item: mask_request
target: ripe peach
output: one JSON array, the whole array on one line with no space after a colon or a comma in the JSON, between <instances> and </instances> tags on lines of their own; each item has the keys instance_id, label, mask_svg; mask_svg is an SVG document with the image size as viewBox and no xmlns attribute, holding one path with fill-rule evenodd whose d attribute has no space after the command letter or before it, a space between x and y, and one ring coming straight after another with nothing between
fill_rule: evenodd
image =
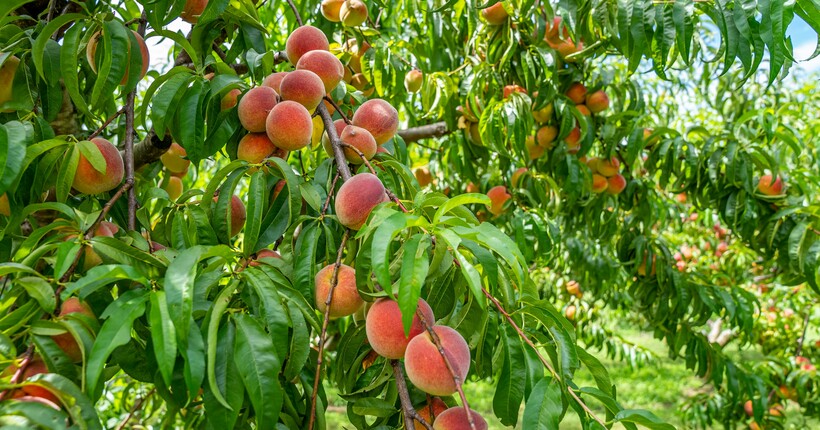
<instances>
[{"instance_id":1,"label":"ripe peach","mask_svg":"<svg viewBox=\"0 0 820 430\"><path fill-rule=\"evenodd\" d=\"M13 80L20 62L19 58L15 56L9 56L0 68L0 105L12 100L13 94L12 90L13 88Z\"/></svg>"},{"instance_id":2,"label":"ripe peach","mask_svg":"<svg viewBox=\"0 0 820 430\"><path fill-rule=\"evenodd\" d=\"M406 89L409 93L415 93L419 91L423 83L423 74L419 69L413 69L406 73L404 84Z\"/></svg>"},{"instance_id":3,"label":"ripe peach","mask_svg":"<svg viewBox=\"0 0 820 430\"><path fill-rule=\"evenodd\" d=\"M751 417L754 415L753 410L753 403L751 400L747 400L744 404L744 411L747 415L747 416Z\"/></svg>"},{"instance_id":4,"label":"ripe peach","mask_svg":"<svg viewBox=\"0 0 820 430\"><path fill-rule=\"evenodd\" d=\"M577 281L573 280L567 282L566 287L567 293L577 297L580 298L584 295L583 294L581 290L580 285Z\"/></svg>"},{"instance_id":5,"label":"ripe peach","mask_svg":"<svg viewBox=\"0 0 820 430\"><path fill-rule=\"evenodd\" d=\"M599 160L597 163L597 169L600 174L606 177L611 177L617 174L620 170L620 161L615 157L610 157L612 158Z\"/></svg>"},{"instance_id":6,"label":"ripe peach","mask_svg":"<svg viewBox=\"0 0 820 430\"><path fill-rule=\"evenodd\" d=\"M535 136L529 135L526 139L525 146L528 152L530 159L534 160L543 156L547 149L546 147L537 144Z\"/></svg>"},{"instance_id":7,"label":"ripe peach","mask_svg":"<svg viewBox=\"0 0 820 430\"><path fill-rule=\"evenodd\" d=\"M223 96L220 103L220 107L222 111L230 109L236 106L238 102L238 98L241 94L241 90L235 88L231 90Z\"/></svg>"},{"instance_id":8,"label":"ripe peach","mask_svg":"<svg viewBox=\"0 0 820 430\"><path fill-rule=\"evenodd\" d=\"M345 0L323 0L321 4L321 12L324 17L328 20L332 22L341 22L340 13L340 9Z\"/></svg>"},{"instance_id":9,"label":"ripe peach","mask_svg":"<svg viewBox=\"0 0 820 430\"><path fill-rule=\"evenodd\" d=\"M554 141L557 136L559 131L557 127L550 125L546 126L540 127L536 133L536 143L541 146L547 149L551 149Z\"/></svg>"},{"instance_id":10,"label":"ripe peach","mask_svg":"<svg viewBox=\"0 0 820 430\"><path fill-rule=\"evenodd\" d=\"M772 196L781 195L783 192L783 182L779 176L773 180L771 175L764 175L760 177L757 187L757 191L765 195Z\"/></svg>"},{"instance_id":11,"label":"ripe peach","mask_svg":"<svg viewBox=\"0 0 820 430\"><path fill-rule=\"evenodd\" d=\"M281 149L289 151L296 151L309 145L311 141L313 126L311 116L307 109L299 103L291 101L283 101L275 106L270 112L266 121L266 129L268 137L275 146Z\"/></svg>"},{"instance_id":12,"label":"ripe peach","mask_svg":"<svg viewBox=\"0 0 820 430\"><path fill-rule=\"evenodd\" d=\"M434 424L436 417L449 408L439 397L433 397L430 403L426 403L416 408L417 414L429 424ZM418 420L414 420L415 428L422 429L422 425Z\"/></svg>"},{"instance_id":13,"label":"ripe peach","mask_svg":"<svg viewBox=\"0 0 820 430\"><path fill-rule=\"evenodd\" d=\"M575 320L577 309L575 305L568 305L565 311L565 315L568 320L573 321Z\"/></svg>"},{"instance_id":14,"label":"ripe peach","mask_svg":"<svg viewBox=\"0 0 820 430\"><path fill-rule=\"evenodd\" d=\"M354 313L365 303L359 294L356 283L355 270L351 267L343 264L339 266L338 273L337 283L331 298L329 315L334 318L344 317ZM315 277L315 300L317 309L324 314L326 308L326 301L331 287L334 269L335 264L330 264L319 270Z\"/></svg>"},{"instance_id":15,"label":"ripe peach","mask_svg":"<svg viewBox=\"0 0 820 430\"><path fill-rule=\"evenodd\" d=\"M600 160L599 158L595 157L590 157L586 162L587 167L588 167L593 174L595 173L599 173L598 168Z\"/></svg>"},{"instance_id":16,"label":"ripe peach","mask_svg":"<svg viewBox=\"0 0 820 430\"><path fill-rule=\"evenodd\" d=\"M369 50L371 46L365 41L362 42L361 47L355 39L349 39L345 45L345 50L351 54L348 64L349 68L355 73L362 73L361 63L361 59L364 54Z\"/></svg>"},{"instance_id":17,"label":"ripe peach","mask_svg":"<svg viewBox=\"0 0 820 430\"><path fill-rule=\"evenodd\" d=\"M576 105L576 109L583 115L589 117L593 114L592 113L589 108L586 105L582 104L578 104L580 105Z\"/></svg>"},{"instance_id":18,"label":"ripe peach","mask_svg":"<svg viewBox=\"0 0 820 430\"><path fill-rule=\"evenodd\" d=\"M380 355L389 359L400 359L404 357L407 346L410 341L425 330L423 324L418 315L414 315L409 335L405 336L400 308L397 302L388 298L383 298L374 302L367 314L366 321L366 329L368 341L373 349ZM429 324L435 324L435 318L432 310L425 300L419 298L418 309L424 317L425 321Z\"/></svg>"},{"instance_id":19,"label":"ripe peach","mask_svg":"<svg viewBox=\"0 0 820 430\"><path fill-rule=\"evenodd\" d=\"M334 205L335 211L340 223L345 226L354 230L359 230L366 221L374 207L383 202L388 200L384 187L381 181L378 177L370 173L360 173L355 175L341 186L336 196Z\"/></svg>"},{"instance_id":20,"label":"ripe peach","mask_svg":"<svg viewBox=\"0 0 820 430\"><path fill-rule=\"evenodd\" d=\"M524 88L518 85L507 85L503 87L503 98L506 99L513 93L520 93L527 94L527 90Z\"/></svg>"},{"instance_id":21,"label":"ripe peach","mask_svg":"<svg viewBox=\"0 0 820 430\"><path fill-rule=\"evenodd\" d=\"M340 83L344 76L344 67L339 59L334 55L328 51L322 51L316 50L306 53L301 57L296 66L296 70L307 70L316 74L322 80L324 87L324 92L330 92Z\"/></svg>"},{"instance_id":22,"label":"ripe peach","mask_svg":"<svg viewBox=\"0 0 820 430\"><path fill-rule=\"evenodd\" d=\"M186 159L187 153L185 149L174 141L169 148L160 156L160 160L167 170L173 173L177 173L186 172L190 164L190 161Z\"/></svg>"},{"instance_id":23,"label":"ripe peach","mask_svg":"<svg viewBox=\"0 0 820 430\"><path fill-rule=\"evenodd\" d=\"M601 193L607 190L608 184L607 178L599 174L596 173L592 175L592 191L595 193Z\"/></svg>"},{"instance_id":24,"label":"ripe peach","mask_svg":"<svg viewBox=\"0 0 820 430\"><path fill-rule=\"evenodd\" d=\"M208 4L208 0L187 0L185 4L184 8L180 16L183 20L187 22L192 24L196 24L200 16L203 12Z\"/></svg>"},{"instance_id":25,"label":"ripe peach","mask_svg":"<svg viewBox=\"0 0 820 430\"><path fill-rule=\"evenodd\" d=\"M608 185L606 191L611 194L616 195L621 193L625 189L627 184L625 178L621 174L617 174L607 179Z\"/></svg>"},{"instance_id":26,"label":"ripe peach","mask_svg":"<svg viewBox=\"0 0 820 430\"><path fill-rule=\"evenodd\" d=\"M540 109L533 110L533 117L537 123L542 124L547 122L552 119L554 112L554 107L551 103Z\"/></svg>"},{"instance_id":27,"label":"ripe peach","mask_svg":"<svg viewBox=\"0 0 820 430\"><path fill-rule=\"evenodd\" d=\"M423 188L430 184L432 181L432 175L428 168L424 167L414 169L414 174L418 182L420 187Z\"/></svg>"},{"instance_id":28,"label":"ripe peach","mask_svg":"<svg viewBox=\"0 0 820 430\"><path fill-rule=\"evenodd\" d=\"M100 32L96 32L90 39L86 47L86 57L93 72L97 73L96 52L100 38L102 37ZM146 75L150 61L150 54L146 44L142 36L137 33L138 32L131 30L137 41L141 56L142 64L140 78L141 79ZM126 84L129 78L130 58L127 60L125 74L121 80L120 85ZM127 52L130 57L130 45Z\"/></svg>"},{"instance_id":29,"label":"ripe peach","mask_svg":"<svg viewBox=\"0 0 820 430\"><path fill-rule=\"evenodd\" d=\"M28 385L21 388L12 395L16 398L18 397L29 396L44 399L57 405L61 404L57 396L47 389L33 385ZM44 374L49 373L47 366L39 356L35 355L24 370L20 380L21 382L40 374ZM3 373L3 376L12 375L20 368L16 363L12 363Z\"/></svg>"},{"instance_id":30,"label":"ripe peach","mask_svg":"<svg viewBox=\"0 0 820 430\"><path fill-rule=\"evenodd\" d=\"M507 191L506 186L499 185L492 188L487 192L487 196L491 199L491 203L489 210L491 213L497 216L501 214L504 210L504 204L512 197Z\"/></svg>"},{"instance_id":31,"label":"ripe peach","mask_svg":"<svg viewBox=\"0 0 820 430\"><path fill-rule=\"evenodd\" d=\"M396 134L398 127L398 113L396 109L387 102L381 99L371 99L362 104L355 113L352 119L352 124L366 129L371 132L378 145L382 145L388 141Z\"/></svg>"},{"instance_id":32,"label":"ripe peach","mask_svg":"<svg viewBox=\"0 0 820 430\"><path fill-rule=\"evenodd\" d=\"M248 131L253 133L264 132L266 129L266 120L270 112L277 104L277 92L268 86L259 86L251 89L240 99L237 110L238 116L243 127Z\"/></svg>"},{"instance_id":33,"label":"ripe peach","mask_svg":"<svg viewBox=\"0 0 820 430\"><path fill-rule=\"evenodd\" d=\"M505 10L501 1L500 1L491 6L481 10L482 17L486 20L489 25L500 25L507 21L509 16L506 10Z\"/></svg>"},{"instance_id":34,"label":"ripe peach","mask_svg":"<svg viewBox=\"0 0 820 430\"><path fill-rule=\"evenodd\" d=\"M568 149L568 153L573 154L577 153L580 149L580 127L576 127L571 130L568 136L564 140L567 145Z\"/></svg>"},{"instance_id":35,"label":"ripe peach","mask_svg":"<svg viewBox=\"0 0 820 430\"><path fill-rule=\"evenodd\" d=\"M315 50L320 50L329 51L329 43L325 34L317 28L309 25L304 25L294 30L289 36L286 42L286 53L291 64L296 65L301 57L306 53Z\"/></svg>"},{"instance_id":36,"label":"ripe peach","mask_svg":"<svg viewBox=\"0 0 820 430\"><path fill-rule=\"evenodd\" d=\"M109 141L99 137L95 137L91 141L99 150L105 162L105 172L100 172L95 168L81 152L73 181L72 187L81 193L88 194L98 194L112 190L122 182L124 174L124 165L122 157L116 147Z\"/></svg>"},{"instance_id":37,"label":"ripe peach","mask_svg":"<svg viewBox=\"0 0 820 430\"><path fill-rule=\"evenodd\" d=\"M237 149L237 159L244 160L251 164L258 164L270 156L275 156L285 159L288 151L282 150L275 146L266 133L249 133L242 138L239 143ZM249 170L249 173L254 173L257 169L255 167Z\"/></svg>"},{"instance_id":38,"label":"ripe peach","mask_svg":"<svg viewBox=\"0 0 820 430\"><path fill-rule=\"evenodd\" d=\"M448 409L441 413L437 418L433 426L434 430L467 430L471 429L469 420L463 406L456 406ZM470 415L471 415L475 426L475 430L488 430L488 425L485 419L478 413L470 408Z\"/></svg>"},{"instance_id":39,"label":"ripe peach","mask_svg":"<svg viewBox=\"0 0 820 430\"><path fill-rule=\"evenodd\" d=\"M363 128L353 125L344 127L339 140L344 144L349 145L359 151L369 160L375 156L378 146L370 132ZM348 162L358 165L363 163L361 156L350 148L343 147L346 158Z\"/></svg>"},{"instance_id":40,"label":"ripe peach","mask_svg":"<svg viewBox=\"0 0 820 430\"><path fill-rule=\"evenodd\" d=\"M167 249L165 246L155 241L151 241L149 249L151 253L157 252L158 251Z\"/></svg>"},{"instance_id":41,"label":"ripe peach","mask_svg":"<svg viewBox=\"0 0 820 430\"><path fill-rule=\"evenodd\" d=\"M231 210L230 215L230 236L232 237L237 235L242 229L246 220L246 211L245 206L241 199L234 194L231 198L230 207ZM218 200L217 196L214 197L214 203Z\"/></svg>"},{"instance_id":42,"label":"ripe peach","mask_svg":"<svg viewBox=\"0 0 820 430\"><path fill-rule=\"evenodd\" d=\"M481 191L480 190L479 186L472 182L469 182L466 187L465 192L468 193L478 193Z\"/></svg>"},{"instance_id":43,"label":"ripe peach","mask_svg":"<svg viewBox=\"0 0 820 430\"><path fill-rule=\"evenodd\" d=\"M8 197L6 193L3 193L0 197L0 215L1 215L8 217L12 214L11 213L10 206Z\"/></svg>"},{"instance_id":44,"label":"ripe peach","mask_svg":"<svg viewBox=\"0 0 820 430\"><path fill-rule=\"evenodd\" d=\"M602 90L598 90L586 96L586 104L590 111L594 113L598 113L603 111L608 108L610 103L607 94Z\"/></svg>"},{"instance_id":45,"label":"ripe peach","mask_svg":"<svg viewBox=\"0 0 820 430\"><path fill-rule=\"evenodd\" d=\"M411 340L407 346L404 357L407 376L414 385L421 390L432 395L443 396L451 395L456 392L456 385L453 376L429 333L425 331ZM463 383L469 371L471 362L469 346L462 336L455 330L449 327L436 325L432 329L439 339L445 354L453 368L458 379ZM441 420L443 413L437 420Z\"/></svg>"},{"instance_id":46,"label":"ripe peach","mask_svg":"<svg viewBox=\"0 0 820 430\"><path fill-rule=\"evenodd\" d=\"M550 26L548 22L545 36L545 40L553 42L562 41L562 39L566 39L569 38L569 32L567 28L562 26L562 18L557 16L553 20L553 24ZM562 36L559 37L559 30L563 30L562 32Z\"/></svg>"},{"instance_id":47,"label":"ripe peach","mask_svg":"<svg viewBox=\"0 0 820 430\"><path fill-rule=\"evenodd\" d=\"M515 187L519 187L521 180L523 176L528 170L528 169L524 167L520 167L522 168L519 168L512 174L511 179L511 184Z\"/></svg>"},{"instance_id":48,"label":"ripe peach","mask_svg":"<svg viewBox=\"0 0 820 430\"><path fill-rule=\"evenodd\" d=\"M576 104L580 104L584 103L587 92L586 87L582 84L578 82L574 82L568 89L565 94L572 102Z\"/></svg>"},{"instance_id":49,"label":"ripe peach","mask_svg":"<svg viewBox=\"0 0 820 430\"><path fill-rule=\"evenodd\" d=\"M276 72L268 76L263 80L262 85L272 88L279 94L281 89L281 81L287 76L289 72Z\"/></svg>"},{"instance_id":50,"label":"ripe peach","mask_svg":"<svg viewBox=\"0 0 820 430\"><path fill-rule=\"evenodd\" d=\"M160 181L160 187L167 192L171 201L176 201L181 195L183 191L183 184L180 178L175 176L169 176Z\"/></svg>"},{"instance_id":51,"label":"ripe peach","mask_svg":"<svg viewBox=\"0 0 820 430\"><path fill-rule=\"evenodd\" d=\"M368 10L366 4L360 0L345 0L341 6L339 14L343 25L349 27L354 27L359 26L367 20L368 16Z\"/></svg>"},{"instance_id":52,"label":"ripe peach","mask_svg":"<svg viewBox=\"0 0 820 430\"><path fill-rule=\"evenodd\" d=\"M249 266L254 267L258 266L261 264L259 260L266 258L272 258L281 259L281 255L278 252L265 248L260 250L255 254L255 258L249 262Z\"/></svg>"},{"instance_id":53,"label":"ripe peach","mask_svg":"<svg viewBox=\"0 0 820 430\"><path fill-rule=\"evenodd\" d=\"M66 354L75 363L82 361L82 350L74 337L71 333L67 332L51 337L54 341ZM61 317L73 313L78 313L92 318L96 318L88 303L81 302L77 297L71 297L64 301L61 305L59 314Z\"/></svg>"},{"instance_id":54,"label":"ripe peach","mask_svg":"<svg viewBox=\"0 0 820 430\"><path fill-rule=\"evenodd\" d=\"M322 100L326 92L325 85L319 76L311 71L307 70L295 70L287 75L282 81L280 85L280 94L283 100L294 101L302 105L310 112L314 111ZM307 57L307 53L304 57L303 58Z\"/></svg>"}]
</instances>

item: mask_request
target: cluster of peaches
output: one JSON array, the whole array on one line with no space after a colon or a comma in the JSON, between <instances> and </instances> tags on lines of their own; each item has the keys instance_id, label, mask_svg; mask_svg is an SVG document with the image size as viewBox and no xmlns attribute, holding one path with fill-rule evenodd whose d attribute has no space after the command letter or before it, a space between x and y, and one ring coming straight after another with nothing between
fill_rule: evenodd
<instances>
[{"instance_id":1,"label":"cluster of peaches","mask_svg":"<svg viewBox=\"0 0 820 430\"><path fill-rule=\"evenodd\" d=\"M469 346L463 337L455 330L449 327L435 324L435 317L428 303L420 298L409 332L405 332L402 321L402 314L397 302L389 298L382 298L366 305L357 290L355 268L342 264L338 267L337 282L332 294L328 314L335 319L363 312L368 343L377 354L389 360L404 360L407 377L416 387L432 396L450 396L457 392L455 377L463 382L469 372L471 357ZM467 414L463 406L448 407L439 397L434 397L430 403L417 407L418 413L437 430L448 430L469 428ZM324 313L327 308L327 300L332 284L334 265L332 264L320 269L315 278L316 307ZM487 424L478 413L471 411L477 430L486 430ZM443 358L436 343L441 345L447 360ZM418 429L422 424L416 423Z\"/></svg>"}]
</instances>

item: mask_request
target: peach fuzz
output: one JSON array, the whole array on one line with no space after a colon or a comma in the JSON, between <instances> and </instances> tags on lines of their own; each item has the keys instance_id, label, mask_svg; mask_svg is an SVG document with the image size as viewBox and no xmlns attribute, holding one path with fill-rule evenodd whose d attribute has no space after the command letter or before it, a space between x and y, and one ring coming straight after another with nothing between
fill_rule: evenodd
<instances>
[{"instance_id":1,"label":"peach fuzz","mask_svg":"<svg viewBox=\"0 0 820 430\"><path fill-rule=\"evenodd\" d=\"M367 314L366 321L366 332L369 343L375 352L388 359L400 359L404 357L407 346L412 339L426 331L418 315L414 315L409 333L405 335L401 311L397 302L388 298L383 298L374 302ZM435 324L435 318L432 310L425 300L419 299L417 312L421 312L427 324Z\"/></svg>"},{"instance_id":2,"label":"peach fuzz","mask_svg":"<svg viewBox=\"0 0 820 430\"><path fill-rule=\"evenodd\" d=\"M354 230L359 230L364 224L375 206L388 200L384 186L377 176L370 173L359 173L347 180L340 188L336 196L334 206L335 212L341 224Z\"/></svg>"},{"instance_id":3,"label":"peach fuzz","mask_svg":"<svg viewBox=\"0 0 820 430\"><path fill-rule=\"evenodd\" d=\"M407 377L417 388L431 395L444 396L452 395L457 389L454 377L429 333L426 331L410 340L405 353L405 366ZM446 326L436 325L432 329L439 339L444 353L454 370L455 376L463 383L470 370L471 358L469 347L465 340L456 330Z\"/></svg>"},{"instance_id":4,"label":"peach fuzz","mask_svg":"<svg viewBox=\"0 0 820 430\"><path fill-rule=\"evenodd\" d=\"M343 264L338 267L337 283L334 289L331 297L329 315L333 318L338 318L354 314L364 303L358 292L356 283L355 270L351 267ZM335 264L330 264L319 270L315 277L315 300L317 309L323 314L326 310L326 301L332 285Z\"/></svg>"}]
</instances>

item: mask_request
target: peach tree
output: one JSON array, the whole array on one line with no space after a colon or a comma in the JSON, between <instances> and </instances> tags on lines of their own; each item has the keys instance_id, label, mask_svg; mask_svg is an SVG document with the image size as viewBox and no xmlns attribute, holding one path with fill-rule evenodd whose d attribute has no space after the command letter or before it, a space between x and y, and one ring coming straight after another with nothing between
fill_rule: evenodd
<instances>
[{"instance_id":1,"label":"peach tree","mask_svg":"<svg viewBox=\"0 0 820 430\"><path fill-rule=\"evenodd\" d=\"M794 351L759 335L762 298L745 285L799 286L806 328L819 288L820 222L817 218L816 129L800 95L785 99L772 95L795 62L786 29L796 16L820 32L817 1L542 1L192 0L128 0L122 1L10 0L0 6L0 360L0 424L17 428L120 428L133 424L194 428L325 428L331 392L346 402L346 420L355 428L487 429L488 422L524 428L557 428L567 414L576 414L584 428L674 428L646 410L627 408L596 352L626 347L606 323L607 318L628 318L646 325L714 389L715 396L693 399L689 415L695 423L779 425L777 404L797 401L809 415L817 415L816 348L806 346L805 327ZM743 258L687 269L682 240L714 234ZM727 328L742 346L767 340L764 352L781 360L770 365L738 361L707 328ZM470 409L471 381L493 381L492 417ZM591 374L595 386L578 385L578 372ZM676 114L697 107L710 116ZM686 92L692 81L702 93Z\"/></svg>"}]
</instances>

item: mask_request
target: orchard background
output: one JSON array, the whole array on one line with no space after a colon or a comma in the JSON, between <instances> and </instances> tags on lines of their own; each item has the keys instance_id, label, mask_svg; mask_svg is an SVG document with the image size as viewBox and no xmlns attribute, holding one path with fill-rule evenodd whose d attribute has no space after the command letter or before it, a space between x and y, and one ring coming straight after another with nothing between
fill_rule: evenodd
<instances>
[{"instance_id":1,"label":"orchard background","mask_svg":"<svg viewBox=\"0 0 820 430\"><path fill-rule=\"evenodd\" d=\"M0 428L412 429L699 428L810 428L820 426L820 392L815 364L820 360L820 170L817 63L820 4L817 0L559 0L486 0L134 0L116 1L5 0L0 6L0 364Z\"/></svg>"}]
</instances>

